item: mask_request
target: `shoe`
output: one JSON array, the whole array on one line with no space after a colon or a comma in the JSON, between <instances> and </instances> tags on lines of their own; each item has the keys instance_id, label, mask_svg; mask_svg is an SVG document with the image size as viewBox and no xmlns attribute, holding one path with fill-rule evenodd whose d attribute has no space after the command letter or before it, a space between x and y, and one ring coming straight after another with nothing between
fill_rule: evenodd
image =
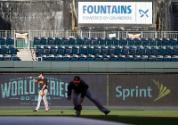
<instances>
[{"instance_id":1,"label":"shoe","mask_svg":"<svg viewBox=\"0 0 178 125\"><path fill-rule=\"evenodd\" d=\"M76 116L79 117L80 117L81 114L81 110L76 110Z\"/></svg>"},{"instance_id":2,"label":"shoe","mask_svg":"<svg viewBox=\"0 0 178 125\"><path fill-rule=\"evenodd\" d=\"M33 112L37 112L36 108L34 111L33 109Z\"/></svg>"},{"instance_id":3,"label":"shoe","mask_svg":"<svg viewBox=\"0 0 178 125\"><path fill-rule=\"evenodd\" d=\"M44 110L47 112L50 110L48 109L49 110Z\"/></svg>"},{"instance_id":4,"label":"shoe","mask_svg":"<svg viewBox=\"0 0 178 125\"><path fill-rule=\"evenodd\" d=\"M112 111L106 110L108 111L104 111L104 114L107 115Z\"/></svg>"}]
</instances>

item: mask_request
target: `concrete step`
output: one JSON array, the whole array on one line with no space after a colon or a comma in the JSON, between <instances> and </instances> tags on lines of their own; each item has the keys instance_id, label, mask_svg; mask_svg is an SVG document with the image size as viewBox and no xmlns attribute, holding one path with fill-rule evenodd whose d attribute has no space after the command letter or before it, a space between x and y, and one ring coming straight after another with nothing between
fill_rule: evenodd
<instances>
[{"instance_id":1,"label":"concrete step","mask_svg":"<svg viewBox=\"0 0 178 125\"><path fill-rule=\"evenodd\" d=\"M17 56L23 61L33 61L33 57L30 49L19 49L18 53L17 51Z\"/></svg>"}]
</instances>

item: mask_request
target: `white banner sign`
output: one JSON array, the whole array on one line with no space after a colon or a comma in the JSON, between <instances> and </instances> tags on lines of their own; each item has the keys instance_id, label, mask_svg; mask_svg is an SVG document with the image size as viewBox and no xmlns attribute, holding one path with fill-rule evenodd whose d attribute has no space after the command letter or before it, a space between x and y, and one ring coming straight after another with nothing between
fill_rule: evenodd
<instances>
[{"instance_id":1,"label":"white banner sign","mask_svg":"<svg viewBox=\"0 0 178 125\"><path fill-rule=\"evenodd\" d=\"M78 2L78 23L81 24L152 24L152 2Z\"/></svg>"}]
</instances>

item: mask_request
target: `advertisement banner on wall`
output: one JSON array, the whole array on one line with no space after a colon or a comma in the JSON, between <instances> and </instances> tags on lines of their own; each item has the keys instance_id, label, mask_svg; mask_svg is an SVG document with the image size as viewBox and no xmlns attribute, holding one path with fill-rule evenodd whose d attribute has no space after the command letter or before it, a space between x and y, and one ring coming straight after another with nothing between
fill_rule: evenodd
<instances>
[{"instance_id":1,"label":"advertisement banner on wall","mask_svg":"<svg viewBox=\"0 0 178 125\"><path fill-rule=\"evenodd\" d=\"M81 24L152 24L152 2L78 2L78 23Z\"/></svg>"},{"instance_id":2,"label":"advertisement banner on wall","mask_svg":"<svg viewBox=\"0 0 178 125\"><path fill-rule=\"evenodd\" d=\"M178 104L178 98L177 100L178 94L178 74L149 74L151 75L138 74L134 75L130 74L131 75L110 75L109 78L109 82L110 84L109 89L110 93L109 100L110 105L114 106L177 106Z\"/></svg>"},{"instance_id":3,"label":"advertisement banner on wall","mask_svg":"<svg viewBox=\"0 0 178 125\"><path fill-rule=\"evenodd\" d=\"M38 74L34 73L21 73L17 74L0 74L0 106L35 106L37 103L39 87L35 82L37 78ZM72 102L71 102L66 99L67 95L67 87L69 83L69 82L73 80L74 75L70 74L63 75L59 74L45 74L46 79L47 77L48 83L48 96L47 94L48 101L50 106L67 106L72 105ZM89 89L93 97L100 101L101 103L105 105L106 103L106 75L86 74L83 75L79 74L78 75L89 85ZM84 105L94 105L87 99L86 99ZM99 87L99 92L98 90Z\"/></svg>"},{"instance_id":4,"label":"advertisement banner on wall","mask_svg":"<svg viewBox=\"0 0 178 125\"><path fill-rule=\"evenodd\" d=\"M92 96L104 105L115 106L156 106L178 106L178 74L109 74L111 75L103 74L78 74L89 86L90 91ZM36 106L37 102L39 86L34 82L38 75L37 73L23 73L13 74L0 73L0 106ZM48 81L48 94L47 96L50 106L72 106L72 102L66 99L67 95L67 87L69 83L73 78L75 74L47 74L46 72L45 76ZM93 106L93 102L92 104L87 98L84 102L84 105Z\"/></svg>"}]
</instances>

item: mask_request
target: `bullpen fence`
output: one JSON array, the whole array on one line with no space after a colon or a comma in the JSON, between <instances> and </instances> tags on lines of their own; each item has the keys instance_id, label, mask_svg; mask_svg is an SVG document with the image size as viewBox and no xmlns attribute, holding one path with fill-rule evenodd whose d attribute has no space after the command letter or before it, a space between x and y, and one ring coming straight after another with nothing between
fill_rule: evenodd
<instances>
[{"instance_id":1,"label":"bullpen fence","mask_svg":"<svg viewBox=\"0 0 178 125\"><path fill-rule=\"evenodd\" d=\"M178 82L177 84L178 78L178 74L145 74L136 73L132 74L77 74L88 84L93 97L100 101L103 104L109 106L124 106L131 107L135 106L139 107L161 107L159 106L172 107L170 106L176 107L178 104ZM35 73L0 73L0 106L32 106L36 105L38 94L38 86L35 82L36 76L39 74ZM48 98L50 106L70 106L73 104L66 99L67 95L67 86L69 82L74 78L74 74L58 74L45 73L48 80ZM84 105L93 106L91 102L86 99Z\"/></svg>"}]
</instances>

